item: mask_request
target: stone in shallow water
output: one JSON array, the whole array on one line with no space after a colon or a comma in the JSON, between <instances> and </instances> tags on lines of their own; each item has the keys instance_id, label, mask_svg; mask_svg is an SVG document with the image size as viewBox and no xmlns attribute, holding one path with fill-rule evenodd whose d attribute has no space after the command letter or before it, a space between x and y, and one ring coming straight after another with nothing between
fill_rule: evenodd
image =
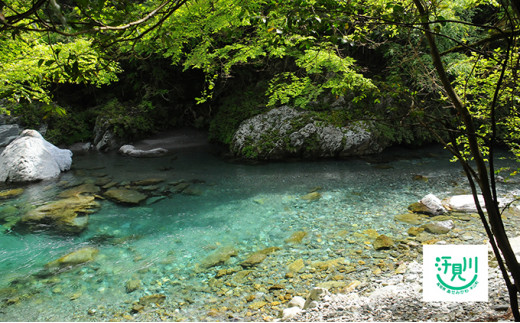
<instances>
[{"instance_id":1,"label":"stone in shallow water","mask_svg":"<svg viewBox=\"0 0 520 323\"><path fill-rule=\"evenodd\" d=\"M298 232L294 232L289 238L285 240L286 243L290 243L297 244L301 243L304 237L307 236L307 232L303 231L296 231Z\"/></svg>"},{"instance_id":2,"label":"stone in shallow water","mask_svg":"<svg viewBox=\"0 0 520 323\"><path fill-rule=\"evenodd\" d=\"M381 235L376 238L377 239L373 242L373 246L375 250L388 249L392 248L394 246L394 242L392 239L385 235Z\"/></svg>"},{"instance_id":3,"label":"stone in shallow water","mask_svg":"<svg viewBox=\"0 0 520 323\"><path fill-rule=\"evenodd\" d=\"M58 197L62 198L66 198L84 194L89 194L91 195L100 192L100 188L97 186L91 183L87 183L72 188L64 191L59 194Z\"/></svg>"},{"instance_id":4,"label":"stone in shallow water","mask_svg":"<svg viewBox=\"0 0 520 323\"><path fill-rule=\"evenodd\" d=\"M150 179L145 179L137 181L132 182L132 185L137 186L146 186L155 185L164 182L164 179L162 178L148 178Z\"/></svg>"},{"instance_id":5,"label":"stone in shallow water","mask_svg":"<svg viewBox=\"0 0 520 323\"><path fill-rule=\"evenodd\" d=\"M127 293L130 293L139 289L141 285L141 281L138 279L130 279L132 280L128 280L125 285L125 289Z\"/></svg>"},{"instance_id":6,"label":"stone in shallow water","mask_svg":"<svg viewBox=\"0 0 520 323\"><path fill-rule=\"evenodd\" d=\"M454 224L452 220L448 220L446 221L441 221L430 223L423 225L424 228L427 232L435 234L445 234L452 230L454 226Z\"/></svg>"},{"instance_id":7,"label":"stone in shallow water","mask_svg":"<svg viewBox=\"0 0 520 323\"><path fill-rule=\"evenodd\" d=\"M0 200L7 199L9 199L17 197L23 193L25 189L21 188L16 188L18 189L12 189L0 191Z\"/></svg>"},{"instance_id":8,"label":"stone in shallow water","mask_svg":"<svg viewBox=\"0 0 520 323\"><path fill-rule=\"evenodd\" d=\"M424 228L420 227L412 227L407 230L407 233L412 236L416 236L420 234L420 233L424 231Z\"/></svg>"},{"instance_id":9,"label":"stone in shallow water","mask_svg":"<svg viewBox=\"0 0 520 323\"><path fill-rule=\"evenodd\" d=\"M304 262L302 258L300 258L290 264L289 264L288 268L289 272L296 273L300 271L304 268Z\"/></svg>"},{"instance_id":10,"label":"stone in shallow water","mask_svg":"<svg viewBox=\"0 0 520 323\"><path fill-rule=\"evenodd\" d=\"M260 263L267 258L267 255L261 252L256 252L252 254L240 264L244 267L250 267L255 266Z\"/></svg>"},{"instance_id":11,"label":"stone in shallow water","mask_svg":"<svg viewBox=\"0 0 520 323\"><path fill-rule=\"evenodd\" d=\"M127 204L136 205L145 200L147 197L146 195L134 190L122 188L111 188L103 194L108 198L122 204Z\"/></svg>"},{"instance_id":12,"label":"stone in shallow water","mask_svg":"<svg viewBox=\"0 0 520 323\"><path fill-rule=\"evenodd\" d=\"M394 218L399 221L415 225L422 223L420 218L417 214L411 213L403 213L405 214L400 214L395 216Z\"/></svg>"},{"instance_id":13,"label":"stone in shallow water","mask_svg":"<svg viewBox=\"0 0 520 323\"><path fill-rule=\"evenodd\" d=\"M205 258L199 265L203 268L208 268L222 264L223 264L231 258L229 257L235 256L238 254L237 250L232 246L225 246L216 250Z\"/></svg>"},{"instance_id":14,"label":"stone in shallow water","mask_svg":"<svg viewBox=\"0 0 520 323\"><path fill-rule=\"evenodd\" d=\"M318 192L311 192L301 197L301 199L309 201L314 201L318 200L323 196Z\"/></svg>"},{"instance_id":15,"label":"stone in shallow water","mask_svg":"<svg viewBox=\"0 0 520 323\"><path fill-rule=\"evenodd\" d=\"M97 248L89 247L84 247L68 254L60 258L46 264L45 267L47 269L57 269L80 264L88 262L93 260L99 251Z\"/></svg>"},{"instance_id":16,"label":"stone in shallow water","mask_svg":"<svg viewBox=\"0 0 520 323\"><path fill-rule=\"evenodd\" d=\"M153 304L159 305L163 303L166 297L164 294L154 294L152 295L148 295L144 296L139 299L139 305L146 306Z\"/></svg>"},{"instance_id":17,"label":"stone in shallow water","mask_svg":"<svg viewBox=\"0 0 520 323\"><path fill-rule=\"evenodd\" d=\"M89 196L79 195L60 200L38 207L35 209L22 216L21 222L30 226L31 227L38 227L42 225L51 225L55 228L62 231L72 233L77 233L82 231L86 228L88 220L87 214L94 213L101 206L95 200L94 196Z\"/></svg>"}]
</instances>

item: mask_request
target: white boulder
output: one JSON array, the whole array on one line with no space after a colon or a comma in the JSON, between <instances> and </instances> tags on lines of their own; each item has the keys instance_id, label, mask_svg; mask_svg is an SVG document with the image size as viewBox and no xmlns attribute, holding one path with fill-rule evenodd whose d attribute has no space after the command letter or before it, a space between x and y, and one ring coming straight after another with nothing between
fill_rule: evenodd
<instances>
[{"instance_id":1,"label":"white boulder","mask_svg":"<svg viewBox=\"0 0 520 323\"><path fill-rule=\"evenodd\" d=\"M147 150L143 150L137 149L132 145L124 145L119 148L119 153L130 156L135 157L157 157L165 155L168 151L167 149L162 148L158 148Z\"/></svg>"},{"instance_id":2,"label":"white boulder","mask_svg":"<svg viewBox=\"0 0 520 323\"><path fill-rule=\"evenodd\" d=\"M421 203L430 211L432 215L439 215L443 214L447 212L446 208L443 206L441 200L434 195L432 194L428 194L420 200L420 204Z\"/></svg>"},{"instance_id":3,"label":"white boulder","mask_svg":"<svg viewBox=\"0 0 520 323\"><path fill-rule=\"evenodd\" d=\"M452 196L448 198L444 201L446 206L453 211L462 212L477 212L475 201L473 195L468 194L466 195L458 195ZM483 196L479 195L478 199L481 206L485 211L485 205L484 201Z\"/></svg>"},{"instance_id":4,"label":"white boulder","mask_svg":"<svg viewBox=\"0 0 520 323\"><path fill-rule=\"evenodd\" d=\"M53 145L45 140L40 133L35 130L24 130L19 137L10 143L5 149L0 156L0 182L27 182L43 180L55 178L63 171L69 170L72 162L72 151L65 149L61 149Z\"/></svg>"}]
</instances>

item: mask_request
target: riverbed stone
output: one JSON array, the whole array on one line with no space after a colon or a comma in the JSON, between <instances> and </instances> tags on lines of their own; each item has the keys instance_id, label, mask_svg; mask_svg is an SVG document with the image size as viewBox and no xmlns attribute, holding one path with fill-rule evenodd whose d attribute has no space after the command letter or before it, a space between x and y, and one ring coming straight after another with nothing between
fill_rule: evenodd
<instances>
[{"instance_id":1,"label":"riverbed stone","mask_svg":"<svg viewBox=\"0 0 520 323\"><path fill-rule=\"evenodd\" d=\"M295 318L301 311L302 313L302 308L292 306L294 307L285 308L282 312L282 320L284 321L289 320Z\"/></svg>"},{"instance_id":2,"label":"riverbed stone","mask_svg":"<svg viewBox=\"0 0 520 323\"><path fill-rule=\"evenodd\" d=\"M446 208L443 206L441 200L438 198L433 194L429 194L425 196L419 201L419 202L425 206L428 210L428 214L435 215L439 215L443 214L447 212Z\"/></svg>"},{"instance_id":3,"label":"riverbed stone","mask_svg":"<svg viewBox=\"0 0 520 323\"><path fill-rule=\"evenodd\" d=\"M304 262L302 258L300 258L289 264L288 268L289 272L294 273L300 272L304 267Z\"/></svg>"},{"instance_id":4,"label":"riverbed stone","mask_svg":"<svg viewBox=\"0 0 520 323\"><path fill-rule=\"evenodd\" d=\"M163 294L153 294L151 295L147 295L140 298L138 304L143 306L147 306L151 304L154 304L159 305L165 302L166 296Z\"/></svg>"},{"instance_id":5,"label":"riverbed stone","mask_svg":"<svg viewBox=\"0 0 520 323\"><path fill-rule=\"evenodd\" d=\"M23 194L24 190L23 188L18 188L14 189L11 189L0 191L0 200L9 199L15 198L22 194Z\"/></svg>"},{"instance_id":6,"label":"riverbed stone","mask_svg":"<svg viewBox=\"0 0 520 323\"><path fill-rule=\"evenodd\" d=\"M87 227L88 221L88 215L97 211L100 207L99 203L95 201L95 196L78 195L48 203L38 207L30 211L21 217L21 223L25 224L31 227L39 228L43 226L51 225L54 228L67 233L78 233L82 231Z\"/></svg>"},{"instance_id":7,"label":"riverbed stone","mask_svg":"<svg viewBox=\"0 0 520 323\"><path fill-rule=\"evenodd\" d=\"M137 205L146 199L147 197L146 195L135 190L123 188L117 188L113 187L108 190L104 193L104 196L118 203L122 204Z\"/></svg>"},{"instance_id":8,"label":"riverbed stone","mask_svg":"<svg viewBox=\"0 0 520 323\"><path fill-rule=\"evenodd\" d=\"M147 186L156 185L161 183L165 181L164 180L163 178L149 178L140 180L137 181L133 181L131 184L135 186Z\"/></svg>"},{"instance_id":9,"label":"riverbed stone","mask_svg":"<svg viewBox=\"0 0 520 323\"><path fill-rule=\"evenodd\" d=\"M0 182L30 182L51 179L59 176L61 172L69 170L72 162L72 151L58 148L45 140L40 133L35 130L24 130L19 137L10 143L5 149L0 156Z\"/></svg>"},{"instance_id":10,"label":"riverbed stone","mask_svg":"<svg viewBox=\"0 0 520 323\"><path fill-rule=\"evenodd\" d=\"M267 258L267 256L265 253L259 252L255 252L248 256L249 257L240 264L244 267L250 267L255 266L259 264Z\"/></svg>"},{"instance_id":11,"label":"riverbed stone","mask_svg":"<svg viewBox=\"0 0 520 323\"><path fill-rule=\"evenodd\" d=\"M94 260L99 251L97 248L91 247L85 247L67 254L57 259L46 264L45 267L47 269L59 269L70 266L73 266L89 262Z\"/></svg>"},{"instance_id":12,"label":"riverbed stone","mask_svg":"<svg viewBox=\"0 0 520 323\"><path fill-rule=\"evenodd\" d=\"M302 199L310 202L318 200L323 196L318 192L311 192L301 197L301 199Z\"/></svg>"},{"instance_id":13,"label":"riverbed stone","mask_svg":"<svg viewBox=\"0 0 520 323\"><path fill-rule=\"evenodd\" d=\"M373 246L375 250L389 249L393 247L394 246L394 242L391 238L387 236L382 234L383 235L378 236L374 242L373 241Z\"/></svg>"},{"instance_id":14,"label":"riverbed stone","mask_svg":"<svg viewBox=\"0 0 520 323\"><path fill-rule=\"evenodd\" d=\"M422 222L420 217L417 214L413 213L406 213L402 214L399 214L393 217L398 221L404 222L406 223L416 225L420 224Z\"/></svg>"},{"instance_id":15,"label":"riverbed stone","mask_svg":"<svg viewBox=\"0 0 520 323\"><path fill-rule=\"evenodd\" d=\"M232 257L237 256L238 253L234 246L223 246L216 250L201 261L200 266L203 268L208 268L223 264L228 261Z\"/></svg>"},{"instance_id":16,"label":"riverbed stone","mask_svg":"<svg viewBox=\"0 0 520 323\"><path fill-rule=\"evenodd\" d=\"M141 287L141 281L138 279L129 279L125 284L125 289L127 293L131 293L137 290Z\"/></svg>"},{"instance_id":17,"label":"riverbed stone","mask_svg":"<svg viewBox=\"0 0 520 323\"><path fill-rule=\"evenodd\" d=\"M447 220L445 221L441 221L433 222L423 225L424 229L428 232L434 234L445 234L452 230L454 227L454 222L451 220Z\"/></svg>"},{"instance_id":18,"label":"riverbed stone","mask_svg":"<svg viewBox=\"0 0 520 323\"><path fill-rule=\"evenodd\" d=\"M407 231L408 234L412 236L416 236L418 235L425 230L424 228L420 227L410 227Z\"/></svg>"},{"instance_id":19,"label":"riverbed stone","mask_svg":"<svg viewBox=\"0 0 520 323\"><path fill-rule=\"evenodd\" d=\"M307 232L303 231L296 231L298 232L294 232L290 237L285 240L286 243L293 244L300 244L305 237L307 236Z\"/></svg>"},{"instance_id":20,"label":"riverbed stone","mask_svg":"<svg viewBox=\"0 0 520 323\"><path fill-rule=\"evenodd\" d=\"M64 191L59 194L58 197L63 198L67 198L85 194L92 195L100 192L101 190L99 187L92 183L84 183L86 184L79 185Z\"/></svg>"}]
</instances>

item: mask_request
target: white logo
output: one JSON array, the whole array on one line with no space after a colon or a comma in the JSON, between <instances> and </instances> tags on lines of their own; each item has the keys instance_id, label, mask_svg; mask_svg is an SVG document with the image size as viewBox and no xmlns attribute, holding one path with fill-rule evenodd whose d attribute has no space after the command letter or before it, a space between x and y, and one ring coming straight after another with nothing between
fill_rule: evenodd
<instances>
[{"instance_id":1,"label":"white logo","mask_svg":"<svg viewBox=\"0 0 520 323\"><path fill-rule=\"evenodd\" d=\"M423 301L427 302L432 301L455 301L459 302L476 301L488 302L488 249L486 245L423 245Z\"/></svg>"}]
</instances>

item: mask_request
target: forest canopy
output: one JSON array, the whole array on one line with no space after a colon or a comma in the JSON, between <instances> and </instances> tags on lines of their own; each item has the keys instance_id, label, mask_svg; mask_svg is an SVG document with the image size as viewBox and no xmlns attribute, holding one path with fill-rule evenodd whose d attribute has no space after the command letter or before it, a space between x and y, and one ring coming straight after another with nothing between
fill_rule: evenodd
<instances>
[{"instance_id":1,"label":"forest canopy","mask_svg":"<svg viewBox=\"0 0 520 323\"><path fill-rule=\"evenodd\" d=\"M31 1L0 1L0 107L5 112L36 114L52 123L52 119L83 112L59 100L59 91L65 86L76 84L88 88L108 89L110 84L140 94L131 98L133 105L150 106L139 113L149 114L146 129L153 128L156 120L168 115L193 114L187 122L211 127L215 140L228 143L231 129L244 118L258 112L259 105L266 109L287 104L297 108L315 111L321 117L340 125L354 119L386 120L379 130L393 142L422 142L432 136L416 128L417 117L456 123L447 109L447 98L434 71L429 50L423 36L425 24L437 35L437 43L450 78L459 96L472 104L472 112L484 118L506 49L516 54L511 38L516 36L516 26L510 18L515 6L494 1L461 0L428 2L427 24L422 19L413 1L273 0L256 1L246 0L105 1L36 0ZM192 87L197 89L187 107L170 107L181 95L174 77L188 79L187 72L202 76ZM508 116L519 98L515 89L516 68L509 69L499 102ZM504 140L515 141L513 132L505 130L516 127L515 120L506 118L499 121ZM240 104L232 104L238 111L223 111L229 104L232 88L242 96ZM339 97L346 102L341 109L330 107ZM219 113L232 118L218 124L211 120L222 118ZM397 131L400 124L409 124L411 131ZM104 95L105 103L114 99ZM118 101L129 100L123 94ZM518 60L512 55L509 62Z\"/></svg>"}]
</instances>

